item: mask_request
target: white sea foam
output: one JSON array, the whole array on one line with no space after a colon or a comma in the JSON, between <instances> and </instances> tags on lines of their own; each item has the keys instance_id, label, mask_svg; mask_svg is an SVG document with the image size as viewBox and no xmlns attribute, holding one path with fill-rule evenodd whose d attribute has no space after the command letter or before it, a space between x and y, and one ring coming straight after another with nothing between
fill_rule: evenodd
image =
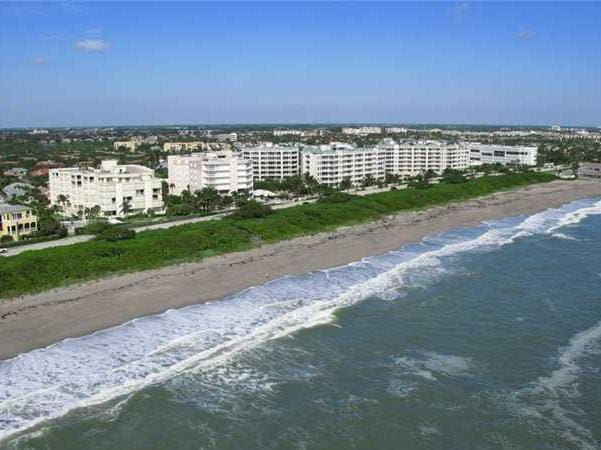
<instances>
[{"instance_id":1,"label":"white sea foam","mask_svg":"<svg viewBox=\"0 0 601 450\"><path fill-rule=\"evenodd\" d=\"M591 431L577 421L578 417L584 415L574 401L579 395L578 387L580 378L582 373L581 360L591 356L600 350L599 343L601 339L601 321L588 329L573 336L566 347L561 349L556 359L557 368L548 376L539 378L525 389L514 393L511 397L513 403L517 405L519 413L543 423L546 430L551 430L562 435L564 439L585 450L593 450L599 448Z\"/></svg>"},{"instance_id":2,"label":"white sea foam","mask_svg":"<svg viewBox=\"0 0 601 450\"><path fill-rule=\"evenodd\" d=\"M294 277L286 277L242 292L225 300L188 307L134 320L120 326L75 339L68 339L43 349L32 351L0 363L0 440L51 419L61 416L75 409L104 402L136 391L147 385L165 380L190 370L198 370L227 362L233 355L272 339L287 335L301 329L332 322L336 310L380 293L416 283L429 283L446 270L444 261L462 253L492 250L529 234L542 233L579 222L588 214L601 213L601 202L587 201L574 203L525 218L506 219L489 223L475 229L455 231L426 241L424 245L414 245L378 257L370 258L345 266ZM461 368L461 362L430 355L423 369L432 373L450 375Z\"/></svg>"}]
</instances>

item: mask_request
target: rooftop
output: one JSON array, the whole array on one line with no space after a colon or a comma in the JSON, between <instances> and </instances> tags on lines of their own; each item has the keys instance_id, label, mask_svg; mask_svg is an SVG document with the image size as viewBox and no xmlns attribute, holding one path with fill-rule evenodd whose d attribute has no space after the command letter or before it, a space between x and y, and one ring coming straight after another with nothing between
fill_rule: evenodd
<instances>
[{"instance_id":1,"label":"rooftop","mask_svg":"<svg viewBox=\"0 0 601 450\"><path fill-rule=\"evenodd\" d=\"M6 213L19 212L30 210L31 208L27 206L21 205L0 204L0 214Z\"/></svg>"}]
</instances>

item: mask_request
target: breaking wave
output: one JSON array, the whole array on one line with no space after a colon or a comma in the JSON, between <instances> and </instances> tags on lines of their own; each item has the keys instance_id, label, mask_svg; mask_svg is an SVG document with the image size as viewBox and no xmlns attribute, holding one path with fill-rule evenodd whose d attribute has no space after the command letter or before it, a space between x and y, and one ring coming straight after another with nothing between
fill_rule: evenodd
<instances>
[{"instance_id":1,"label":"breaking wave","mask_svg":"<svg viewBox=\"0 0 601 450\"><path fill-rule=\"evenodd\" d=\"M344 266L276 280L261 286L251 288L221 301L201 304L133 320L116 327L79 338L65 340L45 348L32 351L0 363L0 440L27 430L48 420L62 416L76 409L124 396L151 384L163 381L182 373L222 364L234 355L272 339L291 334L300 329L331 323L337 310L376 295L385 297L387 291L433 282L437 274L447 272L453 257L470 252L491 251L532 234L550 234L563 227L577 223L589 215L601 214L601 200L584 200L526 217L515 217L487 223L475 228L452 231L377 257L372 257ZM421 369L448 375L455 370L468 370L469 362L438 355L425 355ZM569 363L564 374L572 374Z\"/></svg>"}]
</instances>

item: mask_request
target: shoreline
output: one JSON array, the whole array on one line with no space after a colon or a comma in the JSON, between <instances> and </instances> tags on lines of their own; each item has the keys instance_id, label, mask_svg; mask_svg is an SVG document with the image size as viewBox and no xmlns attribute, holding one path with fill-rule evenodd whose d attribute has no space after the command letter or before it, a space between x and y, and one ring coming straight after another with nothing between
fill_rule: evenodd
<instances>
[{"instance_id":1,"label":"shoreline","mask_svg":"<svg viewBox=\"0 0 601 450\"><path fill-rule=\"evenodd\" d=\"M419 211L400 213L377 221L267 245L250 250L211 257L203 261L126 274L12 299L0 300L0 359L7 359L21 353L52 344L66 338L73 338L118 325L138 317L160 313L167 310L219 299L274 279L347 264L365 257L381 254L421 240L426 236L457 228L476 226L483 221L524 214L532 214L583 198L601 196L601 182L588 180L565 181L560 180L497 193L484 197Z\"/></svg>"}]
</instances>

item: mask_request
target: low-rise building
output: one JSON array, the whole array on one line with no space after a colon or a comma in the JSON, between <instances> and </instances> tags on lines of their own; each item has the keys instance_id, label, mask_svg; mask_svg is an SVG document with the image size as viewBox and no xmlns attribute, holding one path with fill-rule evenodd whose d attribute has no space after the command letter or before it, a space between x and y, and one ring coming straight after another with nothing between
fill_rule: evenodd
<instances>
[{"instance_id":1,"label":"low-rise building","mask_svg":"<svg viewBox=\"0 0 601 450\"><path fill-rule=\"evenodd\" d=\"M4 197L8 200L18 197L22 196L27 195L30 190L34 189L33 185L26 183L17 182L8 185L3 188L2 193Z\"/></svg>"},{"instance_id":2,"label":"low-rise building","mask_svg":"<svg viewBox=\"0 0 601 450\"><path fill-rule=\"evenodd\" d=\"M131 214L150 212L159 212L163 210L163 205L161 189L161 179L155 178L153 169L138 165L118 165L116 160L102 161L100 168L67 168L51 169L49 176L50 200L51 204L60 206L66 213L75 214L88 208L99 206L102 216L123 216Z\"/></svg>"},{"instance_id":3,"label":"low-rise building","mask_svg":"<svg viewBox=\"0 0 601 450\"><path fill-rule=\"evenodd\" d=\"M536 146L514 146L491 144L469 143L470 153L470 165L494 164L498 163L504 165L510 164L519 165L535 166L537 162L537 156L538 150Z\"/></svg>"},{"instance_id":4,"label":"low-rise building","mask_svg":"<svg viewBox=\"0 0 601 450\"><path fill-rule=\"evenodd\" d=\"M190 141L188 142L165 142L163 145L163 150L166 152L179 152L196 151L204 149L206 145L206 143L199 141Z\"/></svg>"},{"instance_id":5,"label":"low-rise building","mask_svg":"<svg viewBox=\"0 0 601 450\"><path fill-rule=\"evenodd\" d=\"M26 168L18 167L14 167L4 171L3 174L6 176L14 177L18 177L20 178L24 177L28 174L28 170Z\"/></svg>"},{"instance_id":6,"label":"low-rise building","mask_svg":"<svg viewBox=\"0 0 601 450\"><path fill-rule=\"evenodd\" d=\"M32 234L37 231L37 217L32 209L28 206L16 205L0 204L0 239L5 236L11 236L13 240L17 241L23 236Z\"/></svg>"},{"instance_id":7,"label":"low-rise building","mask_svg":"<svg viewBox=\"0 0 601 450\"><path fill-rule=\"evenodd\" d=\"M579 165L578 172L578 176L580 177L597 178L601 178L601 162L583 162Z\"/></svg>"},{"instance_id":8,"label":"low-rise building","mask_svg":"<svg viewBox=\"0 0 601 450\"><path fill-rule=\"evenodd\" d=\"M259 181L271 179L281 179L299 174L299 164L300 152L298 147L294 146L282 146L270 144L255 146L244 146L240 148L240 153L243 158L252 162L253 175L254 181Z\"/></svg>"},{"instance_id":9,"label":"low-rise building","mask_svg":"<svg viewBox=\"0 0 601 450\"><path fill-rule=\"evenodd\" d=\"M350 135L359 135L380 134L383 128L374 126L365 126L363 127L348 127L342 128L342 133Z\"/></svg>"},{"instance_id":10,"label":"low-rise building","mask_svg":"<svg viewBox=\"0 0 601 450\"><path fill-rule=\"evenodd\" d=\"M300 167L301 174L306 174L312 177L320 183L335 186L346 180L358 186L366 177L370 176L377 180L382 180L385 175L385 162L381 151L377 148L358 148L352 145L343 143L332 143L328 145L312 146L302 148Z\"/></svg>"},{"instance_id":11,"label":"low-rise building","mask_svg":"<svg viewBox=\"0 0 601 450\"><path fill-rule=\"evenodd\" d=\"M171 194L180 195L185 190L194 192L210 186L221 194L226 194L234 192L251 192L253 188L253 173L251 161L245 159L240 155L230 151L219 151L194 154L185 156L175 155L168 156L168 181Z\"/></svg>"}]
</instances>

